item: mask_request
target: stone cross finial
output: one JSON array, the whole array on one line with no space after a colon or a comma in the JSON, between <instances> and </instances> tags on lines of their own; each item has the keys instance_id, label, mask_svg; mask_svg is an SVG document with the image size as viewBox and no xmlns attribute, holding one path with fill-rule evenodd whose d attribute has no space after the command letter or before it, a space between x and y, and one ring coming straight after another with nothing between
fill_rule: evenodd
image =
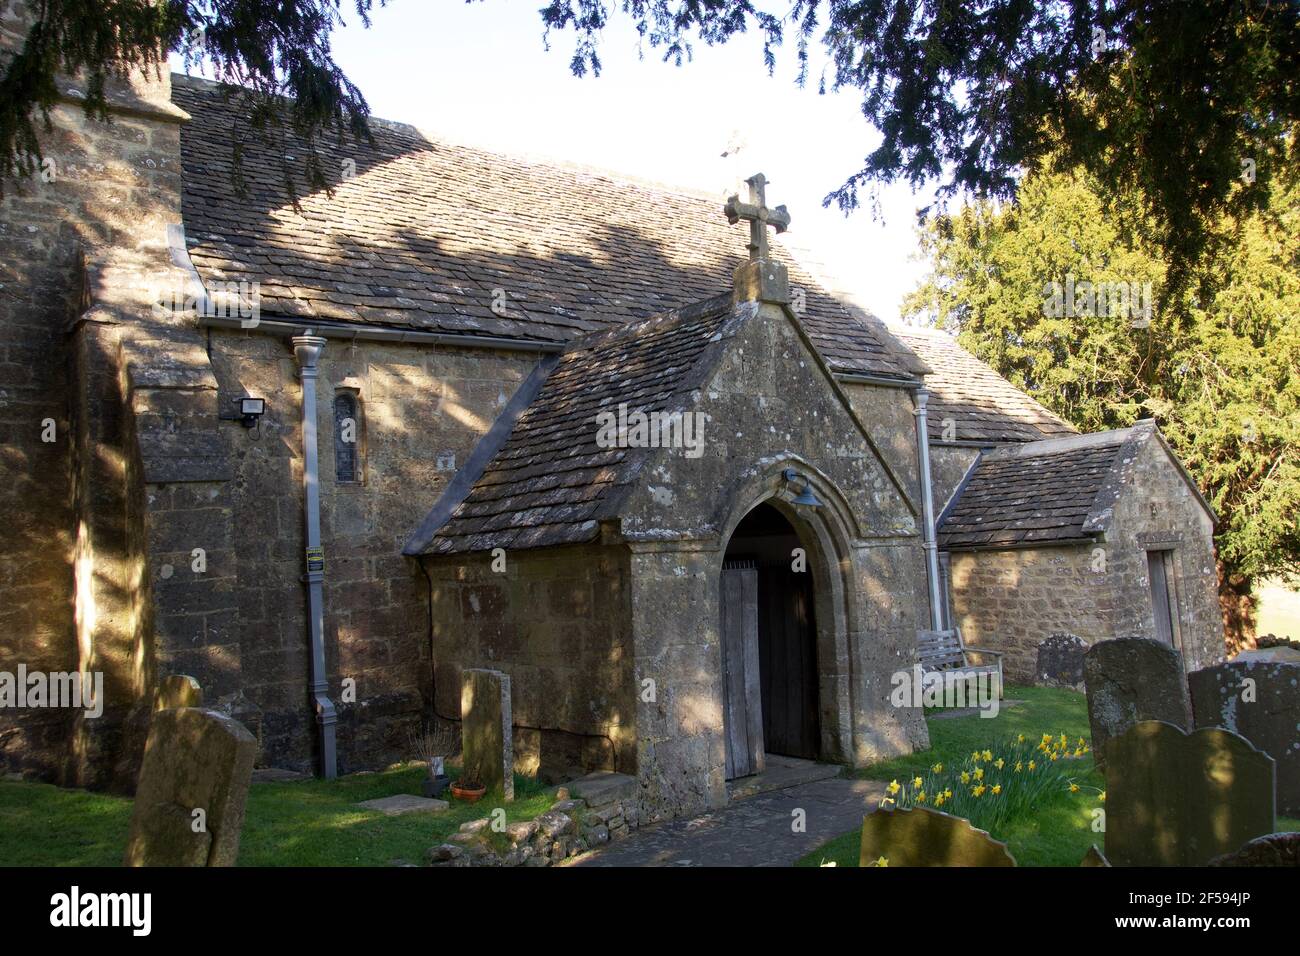
<instances>
[{"instance_id":1,"label":"stone cross finial","mask_svg":"<svg viewBox=\"0 0 1300 956\"><path fill-rule=\"evenodd\" d=\"M784 232L790 222L790 216L784 204L771 210L766 206L765 189L767 178L760 172L746 180L749 187L749 203L742 203L737 195L732 195L725 204L724 211L731 225L743 219L750 222L750 240L748 245L750 261L768 261L767 225L774 227L777 233Z\"/></svg>"}]
</instances>

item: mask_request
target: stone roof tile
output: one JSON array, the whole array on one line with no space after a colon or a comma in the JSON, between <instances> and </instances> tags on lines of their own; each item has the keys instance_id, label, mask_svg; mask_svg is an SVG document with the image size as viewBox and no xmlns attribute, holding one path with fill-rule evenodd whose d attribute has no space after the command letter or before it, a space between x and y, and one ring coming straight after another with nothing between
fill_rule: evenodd
<instances>
[{"instance_id":1,"label":"stone roof tile","mask_svg":"<svg viewBox=\"0 0 1300 956\"><path fill-rule=\"evenodd\" d=\"M1026 442L1075 433L1074 427L1051 412L959 345L951 335L935 330L891 326L893 335L916 354L931 369L925 376L925 383L932 396L929 404L928 427L931 441L950 440L995 444L1007 442ZM945 439L945 420L953 422Z\"/></svg>"},{"instance_id":2,"label":"stone roof tile","mask_svg":"<svg viewBox=\"0 0 1300 956\"><path fill-rule=\"evenodd\" d=\"M591 541L599 535L599 522L617 517L624 492L630 488L647 456L657 449L599 447L597 414L626 404L628 412L687 412L694 403L691 393L701 387L721 352L719 342L749 314L743 309L733 310L729 296L725 296L636 322L574 342L545 377L497 448L484 447L491 456L466 491L435 505L431 525L423 526L406 546L407 554L448 555L503 547L514 549Z\"/></svg>"},{"instance_id":3,"label":"stone roof tile","mask_svg":"<svg viewBox=\"0 0 1300 956\"><path fill-rule=\"evenodd\" d=\"M261 282L264 311L310 320L373 324L560 343L730 291L733 271L745 255L745 231L727 224L719 199L648 184L602 172L534 161L432 141L410 126L373 120L374 144L339 143L327 137L318 147L323 169L335 181L331 191L303 195L295 211L283 189L279 157L253 139L243 154L245 194L237 196L231 185L231 141L243 124L235 103L208 81L173 76L173 99L193 117L182 129L183 211L189 253L202 278ZM800 319L832 369L898 378L914 378L923 367L878 321L840 301L775 241L774 256L787 264L792 285L805 289L806 309ZM307 156L299 143L284 147L291 166L302 174Z\"/></svg>"},{"instance_id":4,"label":"stone roof tile","mask_svg":"<svg viewBox=\"0 0 1300 956\"><path fill-rule=\"evenodd\" d=\"M1011 446L980 455L937 524L938 545L945 550L1008 547L1033 544L1066 544L1092 539L1097 529L1091 520L1100 508L1110 505L1116 474L1127 462L1121 460L1129 440L1144 438L1151 431L1145 424L1142 429L1124 429L1058 439L1051 439Z\"/></svg>"}]
</instances>

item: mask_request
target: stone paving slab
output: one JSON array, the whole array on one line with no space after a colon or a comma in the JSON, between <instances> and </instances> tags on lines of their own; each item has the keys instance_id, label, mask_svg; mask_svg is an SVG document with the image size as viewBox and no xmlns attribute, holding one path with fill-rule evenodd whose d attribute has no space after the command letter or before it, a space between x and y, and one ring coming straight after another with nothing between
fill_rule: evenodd
<instances>
[{"instance_id":1,"label":"stone paving slab","mask_svg":"<svg viewBox=\"0 0 1300 956\"><path fill-rule=\"evenodd\" d=\"M762 793L784 789L824 779L839 777L843 771L843 767L836 764L819 763L809 760L766 754L767 767L763 772L732 781L727 786L730 801L745 800Z\"/></svg>"},{"instance_id":2,"label":"stone paving slab","mask_svg":"<svg viewBox=\"0 0 1300 956\"><path fill-rule=\"evenodd\" d=\"M585 854L568 865L577 866L789 866L822 843L860 825L865 814L878 806L887 786L879 781L832 778L755 796L695 817L644 827L625 840ZM792 832L793 812L796 808L805 812L806 832Z\"/></svg>"},{"instance_id":3,"label":"stone paving slab","mask_svg":"<svg viewBox=\"0 0 1300 956\"><path fill-rule=\"evenodd\" d=\"M442 800L425 798L407 794L400 794L369 800L355 804L360 808L379 812L389 816L395 816L418 812L441 812L449 809L449 802Z\"/></svg>"},{"instance_id":4,"label":"stone paving slab","mask_svg":"<svg viewBox=\"0 0 1300 956\"><path fill-rule=\"evenodd\" d=\"M295 782L312 779L311 775L281 768L262 768L253 770L252 777L252 783L280 783Z\"/></svg>"}]
</instances>

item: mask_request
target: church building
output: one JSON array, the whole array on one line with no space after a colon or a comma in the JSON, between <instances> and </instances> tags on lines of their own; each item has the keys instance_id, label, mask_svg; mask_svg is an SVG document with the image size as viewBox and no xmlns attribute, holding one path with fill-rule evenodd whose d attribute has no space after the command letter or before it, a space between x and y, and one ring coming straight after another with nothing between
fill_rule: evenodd
<instances>
[{"instance_id":1,"label":"church building","mask_svg":"<svg viewBox=\"0 0 1300 956\"><path fill-rule=\"evenodd\" d=\"M57 709L0 711L0 767L74 785L132 787L158 681L174 673L196 677L208 703L241 720L259 741L258 764L335 775L409 759L408 731L460 719L462 671L482 667L509 673L516 770L559 781L604 768L636 777L644 821L724 804L729 782L759 770L767 753L860 766L929 745L921 709L890 704L894 678L916 664L918 631L960 627L970 645L1005 651L1009 678L1033 679L1032 647L1057 630L1091 641L1138 632L1170 640L1194 668L1221 658L1210 511L1152 423L1094 437L1076 432L940 334L891 330L821 278L780 236L792 219L757 174L730 199L440 142L402 124L373 120L374 143L321 143L329 189L286 195L280 165L305 170L302 144L248 144L235 190L230 144L244 133L238 102L207 81L163 75L113 89L111 123L86 119L70 82L44 144L56 175L11 185L0 203L0 458L7 515L0 552L6 626L0 634L0 670L102 673L103 715Z\"/></svg>"}]
</instances>

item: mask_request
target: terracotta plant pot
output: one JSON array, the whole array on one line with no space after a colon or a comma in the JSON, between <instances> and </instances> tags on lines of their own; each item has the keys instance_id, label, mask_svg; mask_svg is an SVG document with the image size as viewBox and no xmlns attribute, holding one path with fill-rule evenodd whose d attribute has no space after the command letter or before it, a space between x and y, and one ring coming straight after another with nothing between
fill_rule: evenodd
<instances>
[{"instance_id":1,"label":"terracotta plant pot","mask_svg":"<svg viewBox=\"0 0 1300 956\"><path fill-rule=\"evenodd\" d=\"M451 784L451 791L453 796L458 799L471 803L475 802L484 796L487 787L481 785L474 787L463 785L458 781Z\"/></svg>"}]
</instances>

